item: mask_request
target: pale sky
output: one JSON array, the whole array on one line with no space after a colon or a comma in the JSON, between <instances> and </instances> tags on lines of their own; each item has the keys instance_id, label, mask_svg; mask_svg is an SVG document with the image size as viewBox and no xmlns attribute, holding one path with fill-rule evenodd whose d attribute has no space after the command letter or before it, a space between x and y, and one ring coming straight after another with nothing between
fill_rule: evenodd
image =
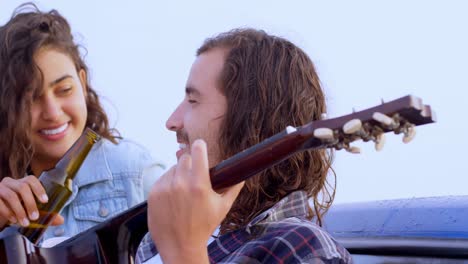
<instances>
[{"instance_id":1,"label":"pale sky","mask_svg":"<svg viewBox=\"0 0 468 264\"><path fill-rule=\"evenodd\" d=\"M348 114L354 108L358 111L379 104L381 99L388 101L410 94L420 97L437 112L438 123L417 128L417 137L409 144L403 144L399 135L387 134L387 146L380 152L375 151L372 144L359 142L354 145L362 148L362 154L356 155L345 152L337 152L334 167L337 174L336 203L387 199L451 195L468 195L468 185L463 156L468 145L465 135L468 126L464 115L468 92L467 70L468 66L468 1L432 1L428 0L410 1L249 1L245 0L231 1L63 1L43 0L36 2L42 10L57 9L70 21L77 40L87 48L86 62L91 70L92 85L104 99L113 124L123 135L145 145L157 159L169 166L175 163L175 153L178 147L174 133L165 129L165 121L172 111L183 98L186 78L197 49L205 38L238 27L251 27L263 29L270 33L288 38L306 51L315 63L327 96L330 117ZM14 8L24 1L0 0L0 22L2 26L9 18Z\"/></svg>"}]
</instances>

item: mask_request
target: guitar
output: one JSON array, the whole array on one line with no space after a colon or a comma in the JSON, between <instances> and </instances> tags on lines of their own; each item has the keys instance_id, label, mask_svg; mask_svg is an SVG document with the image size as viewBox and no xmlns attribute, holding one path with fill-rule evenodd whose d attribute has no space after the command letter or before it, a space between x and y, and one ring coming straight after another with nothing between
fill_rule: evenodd
<instances>
[{"instance_id":1,"label":"guitar","mask_svg":"<svg viewBox=\"0 0 468 264\"><path fill-rule=\"evenodd\" d=\"M435 122L435 116L430 107L423 104L421 99L409 95L368 109L337 118L317 120L300 127L288 127L283 131L227 159L210 169L211 182L214 190L220 190L238 183L284 160L298 152L310 149L330 148L339 150L344 149L352 153L358 153L359 149L350 145L361 138L364 142L373 141L377 150L382 149L384 142L384 134L392 131L397 134L403 134L403 142L408 143L415 136L415 126L422 125ZM118 215L51 248L36 247L25 238L11 229L4 230L0 236L0 263L118 263L122 264L133 263L138 246L144 235L148 232L147 223L147 203L143 202Z\"/></svg>"}]
</instances>

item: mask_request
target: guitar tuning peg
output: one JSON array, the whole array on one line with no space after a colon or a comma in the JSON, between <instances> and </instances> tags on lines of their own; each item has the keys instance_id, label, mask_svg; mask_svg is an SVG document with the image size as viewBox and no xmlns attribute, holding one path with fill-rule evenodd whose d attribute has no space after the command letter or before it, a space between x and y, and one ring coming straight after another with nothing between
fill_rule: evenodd
<instances>
[{"instance_id":1,"label":"guitar tuning peg","mask_svg":"<svg viewBox=\"0 0 468 264\"><path fill-rule=\"evenodd\" d=\"M286 129L286 133L289 134L296 132L297 130L295 127L291 126L287 126Z\"/></svg>"},{"instance_id":2,"label":"guitar tuning peg","mask_svg":"<svg viewBox=\"0 0 468 264\"><path fill-rule=\"evenodd\" d=\"M388 127L394 126L395 124L394 120L390 117L386 115L379 112L374 112L373 116L372 117L374 120L383 124Z\"/></svg>"},{"instance_id":3,"label":"guitar tuning peg","mask_svg":"<svg viewBox=\"0 0 468 264\"><path fill-rule=\"evenodd\" d=\"M322 140L333 140L334 138L334 134L332 129L328 128L318 128L314 130L314 137L318 138Z\"/></svg>"},{"instance_id":4,"label":"guitar tuning peg","mask_svg":"<svg viewBox=\"0 0 468 264\"><path fill-rule=\"evenodd\" d=\"M415 130L414 126L408 126L404 131L403 141L404 143L408 143L414 138L416 134L416 130Z\"/></svg>"},{"instance_id":5,"label":"guitar tuning peg","mask_svg":"<svg viewBox=\"0 0 468 264\"><path fill-rule=\"evenodd\" d=\"M345 147L346 151L347 151L354 154L360 154L361 152L360 148L354 146L350 146L346 148Z\"/></svg>"},{"instance_id":6,"label":"guitar tuning peg","mask_svg":"<svg viewBox=\"0 0 468 264\"><path fill-rule=\"evenodd\" d=\"M357 132L362 129L362 124L361 120L357 119L352 119L344 124L343 129L344 133L349 134L353 134Z\"/></svg>"},{"instance_id":7,"label":"guitar tuning peg","mask_svg":"<svg viewBox=\"0 0 468 264\"><path fill-rule=\"evenodd\" d=\"M381 151L383 148L385 144L386 138L385 139L385 134L381 133L382 134L377 135L375 141L375 150L377 151Z\"/></svg>"}]
</instances>

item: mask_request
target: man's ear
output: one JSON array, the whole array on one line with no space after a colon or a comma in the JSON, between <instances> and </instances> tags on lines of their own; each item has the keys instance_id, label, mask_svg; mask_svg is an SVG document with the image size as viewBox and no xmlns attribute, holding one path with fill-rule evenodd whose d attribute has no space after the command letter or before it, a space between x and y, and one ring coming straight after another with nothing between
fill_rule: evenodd
<instances>
[{"instance_id":1,"label":"man's ear","mask_svg":"<svg viewBox=\"0 0 468 264\"><path fill-rule=\"evenodd\" d=\"M83 89L83 93L86 98L88 90L87 83L87 74L85 70L83 69L82 68L79 72L79 76L81 84Z\"/></svg>"}]
</instances>

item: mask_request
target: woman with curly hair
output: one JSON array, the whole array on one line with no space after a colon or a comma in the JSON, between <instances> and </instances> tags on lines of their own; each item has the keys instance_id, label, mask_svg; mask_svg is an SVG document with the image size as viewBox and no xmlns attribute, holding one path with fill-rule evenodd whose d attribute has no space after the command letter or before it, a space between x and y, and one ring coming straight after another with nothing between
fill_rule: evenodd
<instances>
[{"instance_id":1,"label":"woman with curly hair","mask_svg":"<svg viewBox=\"0 0 468 264\"><path fill-rule=\"evenodd\" d=\"M28 3L18 7L9 21L0 28L0 228L10 224L29 226L31 220L35 220L40 216L35 202L46 202L48 198L37 177L44 171L54 167L57 162L81 135L86 126L91 128L104 138L93 147L73 183L73 195L67 202L59 217L55 218L53 227L49 227L43 238L64 237L73 236L144 200L142 174L143 169L152 163L151 155L145 148L131 141L122 139L116 130L110 128L108 118L101 105L98 95L89 82L88 69L73 38L70 26L66 19L55 10L43 13L33 4Z\"/></svg>"}]
</instances>

